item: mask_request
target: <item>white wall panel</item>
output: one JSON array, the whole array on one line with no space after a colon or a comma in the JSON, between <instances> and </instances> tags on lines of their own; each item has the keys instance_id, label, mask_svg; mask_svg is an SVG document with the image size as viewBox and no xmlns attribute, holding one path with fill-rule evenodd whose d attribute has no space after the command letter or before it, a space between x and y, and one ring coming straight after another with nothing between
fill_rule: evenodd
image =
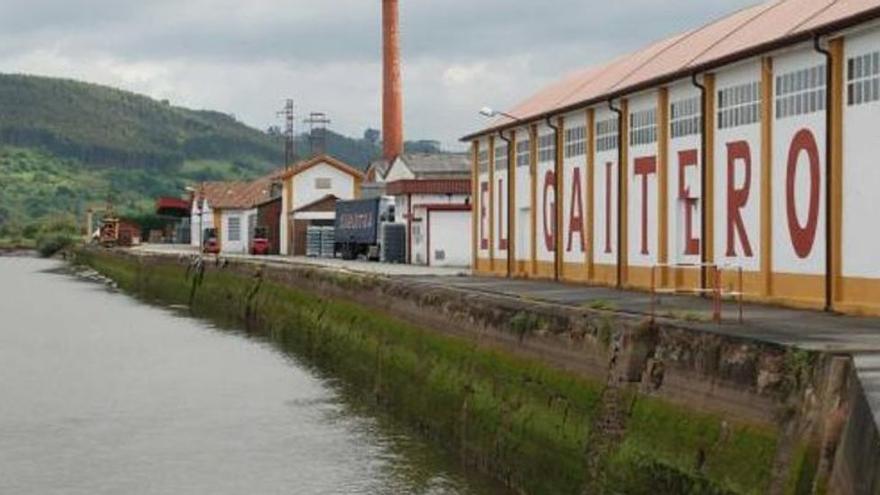
<instances>
[{"instance_id":1,"label":"white wall panel","mask_svg":"<svg viewBox=\"0 0 880 495\"><path fill-rule=\"evenodd\" d=\"M617 115L604 107L596 107L595 112L595 123L593 131L596 138L596 147L594 161L594 244L595 249L594 262L598 264L617 264L617 233L618 171L617 164L619 155L617 148L601 149L600 143L601 139L613 138L616 134L603 136L597 130L596 126L613 119L616 125Z\"/></svg>"},{"instance_id":2,"label":"white wall panel","mask_svg":"<svg viewBox=\"0 0 880 495\"><path fill-rule=\"evenodd\" d=\"M627 118L629 122L627 139L628 151L627 157L628 189L627 214L628 222L628 263L634 266L650 267L657 263L659 218L658 213L658 169L659 165L657 140L659 136L658 129L657 92L650 92L630 98Z\"/></svg>"},{"instance_id":3,"label":"white wall panel","mask_svg":"<svg viewBox=\"0 0 880 495\"><path fill-rule=\"evenodd\" d=\"M670 109L670 125L672 129L668 149L668 220L669 264L692 264L700 262L701 232L701 149L702 145L701 116L701 91L687 80L671 86L669 90L669 103L682 113L676 117Z\"/></svg>"},{"instance_id":4,"label":"white wall panel","mask_svg":"<svg viewBox=\"0 0 880 495\"><path fill-rule=\"evenodd\" d=\"M568 263L582 263L586 260L584 254L587 246L586 217L587 211L586 204L587 156L586 158L588 133L586 127L586 111L583 110L566 115L564 120L563 155L563 190L561 196L563 211L563 219L561 229L563 236L563 260Z\"/></svg>"},{"instance_id":5,"label":"white wall panel","mask_svg":"<svg viewBox=\"0 0 880 495\"><path fill-rule=\"evenodd\" d=\"M843 77L848 86L844 96L843 149L843 181L842 270L844 276L880 278L880 231L878 227L878 192L880 188L880 166L878 162L878 144L880 140L880 82L874 66L880 55L873 55L880 50L880 30L875 29L847 37L844 44L845 56L848 66L852 58L852 79L848 69ZM868 57L872 61L865 67ZM860 63L854 60L861 57Z\"/></svg>"},{"instance_id":6,"label":"white wall panel","mask_svg":"<svg viewBox=\"0 0 880 495\"><path fill-rule=\"evenodd\" d=\"M713 116L715 125L714 188L714 251L716 263L757 272L760 268L760 245L761 177L762 173L761 148L760 98L755 102L751 97L755 91L760 95L761 70L759 62L752 61L726 70L719 71L716 78L715 106L717 113ZM729 107L723 108L725 98L733 104Z\"/></svg>"}]
</instances>

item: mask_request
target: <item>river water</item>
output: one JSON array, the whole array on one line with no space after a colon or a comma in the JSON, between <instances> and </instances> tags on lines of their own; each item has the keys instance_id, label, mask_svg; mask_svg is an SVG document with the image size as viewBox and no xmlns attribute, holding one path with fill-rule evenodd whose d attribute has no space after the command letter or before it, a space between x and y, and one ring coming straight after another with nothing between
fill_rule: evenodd
<instances>
[{"instance_id":1,"label":"river water","mask_svg":"<svg viewBox=\"0 0 880 495\"><path fill-rule=\"evenodd\" d=\"M59 262L24 258L0 258L0 494L500 494L505 492L486 479L464 471L451 455L413 437L408 430L378 412L344 395L343 389L264 340L216 327L168 309L145 305L132 298L59 272Z\"/></svg>"}]
</instances>

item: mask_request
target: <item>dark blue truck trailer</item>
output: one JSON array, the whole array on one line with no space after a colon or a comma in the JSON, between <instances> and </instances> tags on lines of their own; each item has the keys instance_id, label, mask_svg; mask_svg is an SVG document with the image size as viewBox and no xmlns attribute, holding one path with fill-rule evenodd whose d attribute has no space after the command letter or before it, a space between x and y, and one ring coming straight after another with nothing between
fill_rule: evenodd
<instances>
[{"instance_id":1,"label":"dark blue truck trailer","mask_svg":"<svg viewBox=\"0 0 880 495\"><path fill-rule=\"evenodd\" d=\"M384 197L345 201L338 201L336 205L335 233L336 251L340 253L344 259L355 259L359 257L365 257L371 260L379 260L383 223L394 222L394 204L392 198Z\"/></svg>"}]
</instances>

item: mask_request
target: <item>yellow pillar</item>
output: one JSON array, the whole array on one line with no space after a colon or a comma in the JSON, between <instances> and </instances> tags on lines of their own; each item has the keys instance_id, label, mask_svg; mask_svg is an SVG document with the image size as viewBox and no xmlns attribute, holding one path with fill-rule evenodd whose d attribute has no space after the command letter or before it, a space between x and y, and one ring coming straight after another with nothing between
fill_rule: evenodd
<instances>
[{"instance_id":1,"label":"yellow pillar","mask_svg":"<svg viewBox=\"0 0 880 495\"><path fill-rule=\"evenodd\" d=\"M556 134L555 159L554 165L555 189L555 230L554 234L555 248L556 253L555 258L555 270L560 280L564 279L564 243L563 245L564 219L563 206L565 202L564 187L564 169L563 165L564 157L564 136L565 124L564 117L560 116L557 120L557 124L558 130Z\"/></svg>"},{"instance_id":2,"label":"yellow pillar","mask_svg":"<svg viewBox=\"0 0 880 495\"><path fill-rule=\"evenodd\" d=\"M514 129L511 133L510 141L507 148L508 167L508 199L507 203L508 211L508 230L507 235L508 261L508 275L513 276L517 273L516 252L516 183L516 149L517 133Z\"/></svg>"},{"instance_id":3,"label":"yellow pillar","mask_svg":"<svg viewBox=\"0 0 880 495\"><path fill-rule=\"evenodd\" d=\"M213 221L218 249L222 251L222 234L223 230L222 225L222 210L214 208L213 213Z\"/></svg>"},{"instance_id":4,"label":"yellow pillar","mask_svg":"<svg viewBox=\"0 0 880 495\"><path fill-rule=\"evenodd\" d=\"M828 90L832 92L831 123L831 224L825 227L831 229L831 256L832 304L841 301L843 268L842 248L843 178L843 138L844 92L845 88L844 71L845 64L844 41L843 37L830 41L832 76Z\"/></svg>"},{"instance_id":5,"label":"yellow pillar","mask_svg":"<svg viewBox=\"0 0 880 495\"><path fill-rule=\"evenodd\" d=\"M763 57L762 62L762 90L761 129L762 133L761 150L762 177L761 190L761 264L761 287L763 296L768 296L772 294L772 235L773 237L772 226L773 219L772 215L773 167L772 127L774 119L773 76L773 61L771 57Z\"/></svg>"},{"instance_id":6,"label":"yellow pillar","mask_svg":"<svg viewBox=\"0 0 880 495\"><path fill-rule=\"evenodd\" d=\"M478 161L479 143L478 139L472 142L472 155L471 160L472 164L471 179L471 184L472 192L471 196L472 214L472 269L477 272L479 268L478 264L479 242L480 202L479 181L478 183L479 167Z\"/></svg>"},{"instance_id":7,"label":"yellow pillar","mask_svg":"<svg viewBox=\"0 0 880 495\"><path fill-rule=\"evenodd\" d=\"M704 164L706 176L706 190L701 193L705 195L703 214L705 218L706 230L705 234L706 238L701 240L706 262L710 263L714 262L714 204L715 200L714 189L714 160L715 138L715 78L714 74L706 74L703 79L703 83L706 89L706 112L703 116L706 149L704 153L706 163ZM707 278L707 283L712 284L711 274Z\"/></svg>"},{"instance_id":8,"label":"yellow pillar","mask_svg":"<svg viewBox=\"0 0 880 495\"><path fill-rule=\"evenodd\" d=\"M669 134L669 97L668 88L664 87L659 89L658 98L658 159L658 248L658 261L662 266L669 262L669 208L668 187L669 175L668 156ZM661 286L667 286L669 271L667 267L663 267L660 271L660 278L659 282Z\"/></svg>"},{"instance_id":9,"label":"yellow pillar","mask_svg":"<svg viewBox=\"0 0 880 495\"><path fill-rule=\"evenodd\" d=\"M586 187L585 234L587 237L585 257L585 262L587 266L587 280L593 280L594 276L594 250L596 245L594 241L594 217L595 213L594 202L595 198L594 194L595 140L595 112L593 108L587 109L587 132L586 137L587 141L586 152Z\"/></svg>"},{"instance_id":10,"label":"yellow pillar","mask_svg":"<svg viewBox=\"0 0 880 495\"><path fill-rule=\"evenodd\" d=\"M489 194L489 207L487 212L489 227L489 269L491 273L495 273L494 245L495 241L495 202L494 163L494 136L488 137L488 148Z\"/></svg>"},{"instance_id":11,"label":"yellow pillar","mask_svg":"<svg viewBox=\"0 0 880 495\"><path fill-rule=\"evenodd\" d=\"M629 122L628 99L622 99L620 109L623 115L621 128L619 130L619 135L620 157L621 163L617 164L620 168L620 210L618 213L618 220L620 223L619 255L620 271L620 278L617 282L622 286L626 286L628 279L628 187L629 182L628 159L629 135L628 131L629 127L628 122Z\"/></svg>"},{"instance_id":12,"label":"yellow pillar","mask_svg":"<svg viewBox=\"0 0 880 495\"><path fill-rule=\"evenodd\" d=\"M531 135L530 146L530 158L531 194L530 220L531 224L530 249L531 271L532 276L537 276L537 238L536 234L537 228L537 213L536 209L537 199L537 186L536 182L537 170L537 125L533 124L530 130Z\"/></svg>"}]
</instances>

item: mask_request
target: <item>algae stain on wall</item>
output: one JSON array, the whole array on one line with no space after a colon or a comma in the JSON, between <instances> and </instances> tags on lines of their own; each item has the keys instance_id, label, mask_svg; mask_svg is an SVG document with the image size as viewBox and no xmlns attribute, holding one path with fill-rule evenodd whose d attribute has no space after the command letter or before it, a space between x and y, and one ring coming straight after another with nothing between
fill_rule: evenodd
<instances>
[{"instance_id":1,"label":"algae stain on wall","mask_svg":"<svg viewBox=\"0 0 880 495\"><path fill-rule=\"evenodd\" d=\"M767 493L778 433L769 429L726 421L718 416L694 412L630 390L623 392L625 424L599 455L593 448L607 432L602 428L603 398L608 396L608 385L467 340L441 335L394 318L372 308L265 279L259 270L248 274L209 265L201 272L170 260L145 262L112 254L82 253L79 259L118 282L121 287L148 299L174 304L189 304L194 315L229 324L245 325L252 331L259 332L321 371L335 377L375 407L384 409L469 465L486 472L520 492L534 494L615 493ZM539 320L523 313L511 331L527 333L540 326ZM588 478L591 455L602 456L599 484Z\"/></svg>"}]
</instances>

